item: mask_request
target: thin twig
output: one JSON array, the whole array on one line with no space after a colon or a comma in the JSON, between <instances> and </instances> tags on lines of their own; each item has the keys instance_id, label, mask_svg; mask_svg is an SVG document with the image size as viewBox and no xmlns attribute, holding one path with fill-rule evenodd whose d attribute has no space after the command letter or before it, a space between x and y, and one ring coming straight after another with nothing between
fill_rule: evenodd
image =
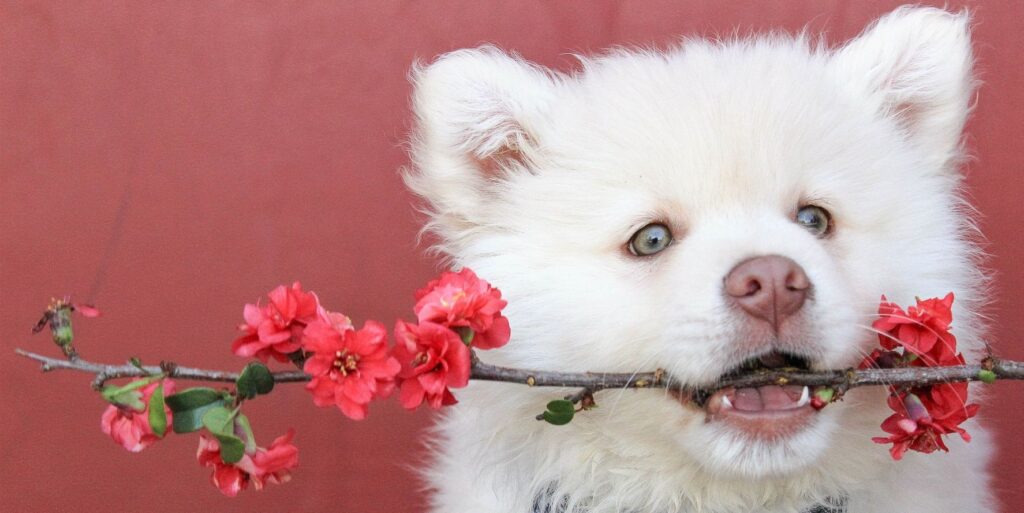
<instances>
[{"instance_id":1,"label":"thin twig","mask_svg":"<svg viewBox=\"0 0 1024 513\"><path fill-rule=\"evenodd\" d=\"M738 376L725 378L713 384L714 389L733 387L738 388L775 385L837 386L847 388L875 385L904 385L923 386L940 383L980 380L979 373L982 369L992 370L998 379L1024 379L1024 362L998 360L993 358L983 364L946 367L911 367L887 369L839 370L814 372L791 369L762 370ZM683 385L676 379L666 379L664 373L658 371L645 373L568 373L499 367L476 361L473 366L472 379L522 383L534 386L581 387L596 392L604 389L639 388L666 388L683 392L696 392L699 388Z\"/></svg>"},{"instance_id":2,"label":"thin twig","mask_svg":"<svg viewBox=\"0 0 1024 513\"><path fill-rule=\"evenodd\" d=\"M41 371L46 372L57 370L73 370L95 374L97 378L93 379L93 388L101 388L107 380L130 377L143 377L161 373L165 373L170 377L189 380L221 382L236 382L240 373L187 367L165 362L158 366L145 366L137 367L131 364L119 365L114 365L91 362L80 358L73 360L63 360L49 357L20 349L15 349L16 354L41 362ZM278 383L301 382L309 381L309 375L299 371L273 373L274 381Z\"/></svg>"},{"instance_id":3,"label":"thin twig","mask_svg":"<svg viewBox=\"0 0 1024 513\"><path fill-rule=\"evenodd\" d=\"M980 380L979 373L983 369L993 371L998 379L1024 380L1024 363L987 358L981 364L950 367L913 367L886 369L840 370L813 372L790 369L763 370L724 379L704 387L684 386L660 370L644 373L573 373L520 369L491 365L481 361L473 355L471 378L478 380L517 383L543 387L584 388L584 392L570 396L578 401L587 395L606 389L637 388L667 388L686 394L693 394L730 387L738 388L771 385L833 386L841 390L869 385L899 385L922 386L939 383ZM233 382L239 377L238 373L181 366L167 362L159 366L112 365L92 362L79 358L72 361L53 358L16 348L16 354L41 362L43 371L62 370L73 370L95 374L93 386L99 389L106 380L129 377L142 377L163 372L174 378L200 381ZM310 376L300 371L288 371L272 373L275 383L309 382Z\"/></svg>"}]
</instances>

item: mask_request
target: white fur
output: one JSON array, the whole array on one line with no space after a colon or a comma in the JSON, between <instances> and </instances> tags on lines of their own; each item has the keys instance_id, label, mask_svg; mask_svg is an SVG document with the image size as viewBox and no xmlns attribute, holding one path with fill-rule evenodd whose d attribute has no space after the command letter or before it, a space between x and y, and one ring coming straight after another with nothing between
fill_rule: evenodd
<instances>
[{"instance_id":1,"label":"white fur","mask_svg":"<svg viewBox=\"0 0 1024 513\"><path fill-rule=\"evenodd\" d=\"M453 264L469 266L504 292L514 335L507 347L480 355L493 363L548 370L629 372L662 368L689 384L706 384L744 358L747 325L722 295L722 278L736 263L755 255L780 254L799 262L814 283L814 296L800 313L800 329L781 342L812 349L821 368L854 366L877 339L869 327L881 293L901 303L955 291L955 333L970 360L983 346L978 309L985 293L967 208L959 194L960 137L973 89L967 16L930 8L902 8L884 17L844 47L832 50L802 37L778 35L731 41L690 40L666 52L622 49L582 61L582 69L570 75L554 73L489 47L453 52L414 72L417 129L407 184L428 202L430 229ZM437 457L424 475L433 491L433 512L528 513L535 497L549 489L585 512L795 512L826 496L849 496L849 512L977 512L994 510L985 472L990 450L989 436L973 421L967 427L975 439L969 444L950 438L951 453L911 454L894 463L884 446L871 443L887 413L883 389L857 389L819 414L813 426L794 437L775 442L752 441L712 422L658 390L603 391L596 396L600 406L561 428L534 421L533 416L564 391L477 382L457 392L461 403L446 411L437 429ZM623 249L633 232L653 220L669 224L676 242L655 257L636 258ZM819 240L791 221L796 208L808 202L827 208L835 218L835 236Z\"/></svg>"}]
</instances>

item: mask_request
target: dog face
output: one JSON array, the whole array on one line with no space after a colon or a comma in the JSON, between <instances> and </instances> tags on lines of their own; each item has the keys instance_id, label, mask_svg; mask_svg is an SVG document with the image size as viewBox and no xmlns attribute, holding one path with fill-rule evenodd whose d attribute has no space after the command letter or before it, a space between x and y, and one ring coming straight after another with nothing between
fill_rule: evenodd
<instances>
[{"instance_id":1,"label":"dog face","mask_svg":"<svg viewBox=\"0 0 1024 513\"><path fill-rule=\"evenodd\" d=\"M878 337L869 328L881 293L899 302L956 291L960 304L973 302L978 279L965 238L955 167L971 89L971 55L966 18L935 9L901 9L887 16L842 48L830 51L800 38L776 37L730 42L690 41L665 53L619 50L595 59L581 58L581 69L570 76L548 71L488 47L451 53L416 71L415 107L419 122L408 185L427 201L440 250L501 288L508 299L513 342L488 357L504 364L552 370L634 372L661 368L688 385L707 386L740 367L794 365L818 369L854 367ZM751 477L795 473L818 462L862 403L854 400L817 412L808 407L802 386L720 391L702 404L653 390L625 397L608 394L588 429L624 443L642 437L718 476ZM957 312L963 328L971 324L967 313Z\"/></svg>"}]
</instances>

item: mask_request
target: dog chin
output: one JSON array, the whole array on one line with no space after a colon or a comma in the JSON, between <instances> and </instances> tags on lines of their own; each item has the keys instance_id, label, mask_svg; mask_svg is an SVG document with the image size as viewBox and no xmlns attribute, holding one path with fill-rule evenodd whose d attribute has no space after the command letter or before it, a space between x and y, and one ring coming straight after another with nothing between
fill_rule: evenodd
<instances>
[{"instance_id":1,"label":"dog chin","mask_svg":"<svg viewBox=\"0 0 1024 513\"><path fill-rule=\"evenodd\" d=\"M690 407L687 416L694 416L686 429L676 431L670 435L686 454L708 472L726 478L740 478L753 479L767 477L777 478L793 475L814 467L822 458L837 427L834 408L817 411L807 405L792 412L776 414L747 415L741 412L715 415Z\"/></svg>"}]
</instances>

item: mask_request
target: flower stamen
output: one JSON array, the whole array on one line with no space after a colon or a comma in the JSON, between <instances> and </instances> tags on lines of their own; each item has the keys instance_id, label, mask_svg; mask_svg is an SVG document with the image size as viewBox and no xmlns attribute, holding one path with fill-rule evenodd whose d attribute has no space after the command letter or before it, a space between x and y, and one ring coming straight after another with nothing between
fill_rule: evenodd
<instances>
[{"instance_id":1,"label":"flower stamen","mask_svg":"<svg viewBox=\"0 0 1024 513\"><path fill-rule=\"evenodd\" d=\"M348 376L349 373L357 371L360 358L358 354L349 354L346 352L338 350L335 354L336 358L332 365L344 376Z\"/></svg>"}]
</instances>

